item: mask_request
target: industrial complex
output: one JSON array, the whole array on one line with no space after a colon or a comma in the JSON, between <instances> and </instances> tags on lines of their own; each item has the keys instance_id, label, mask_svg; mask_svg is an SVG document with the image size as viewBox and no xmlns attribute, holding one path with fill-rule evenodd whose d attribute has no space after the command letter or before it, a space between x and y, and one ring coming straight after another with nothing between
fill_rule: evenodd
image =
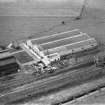
<instances>
[{"instance_id":1,"label":"industrial complex","mask_svg":"<svg viewBox=\"0 0 105 105\"><path fill-rule=\"evenodd\" d=\"M78 29L73 29L75 30L71 30L50 35L31 39L24 40L17 43L10 43L7 47L7 49L1 51L0 54L0 81L5 81L1 83L0 90L0 102L2 103L6 103L15 101L29 97L33 95L38 94L58 88L63 86L72 82L77 82L77 80L82 81L84 81L90 78L94 78L98 75L103 71L96 69L98 66L98 68L102 68L104 67L105 59L104 52L100 51L100 46L96 39L95 38L90 36L86 33L82 32ZM89 69L91 70L86 69L86 70L81 68L85 67L91 67L93 64L95 69ZM104 74L103 72L102 75ZM80 77L81 74L81 79ZM8 78L7 80L5 79Z\"/></svg>"},{"instance_id":2,"label":"industrial complex","mask_svg":"<svg viewBox=\"0 0 105 105\"><path fill-rule=\"evenodd\" d=\"M105 15L105 0L0 0L0 105L66 105L97 104L105 104Z\"/></svg>"},{"instance_id":3,"label":"industrial complex","mask_svg":"<svg viewBox=\"0 0 105 105\"><path fill-rule=\"evenodd\" d=\"M12 64L17 69L22 69L27 67L31 69L31 67L34 63L34 65L37 69L37 66L42 69L42 71L46 68L50 66L51 66L52 62L59 61L63 58L70 55L75 54L79 52L82 52L86 50L90 50L96 48L98 45L96 40L94 39L96 38L91 37L87 34L79 31L79 29L73 29L75 30L64 32L63 32L51 35L38 38L34 39L27 40L23 42L18 44L19 49L15 50L14 49L12 44L9 45L10 49L7 50L9 51L1 52L0 53L0 61L1 59L0 67L3 69L0 72L2 71L5 72L6 66L11 65L11 66L8 66L12 68ZM14 65L13 64L14 61L17 62L16 66ZM12 70L9 68L8 67L9 70L6 71Z\"/></svg>"}]
</instances>

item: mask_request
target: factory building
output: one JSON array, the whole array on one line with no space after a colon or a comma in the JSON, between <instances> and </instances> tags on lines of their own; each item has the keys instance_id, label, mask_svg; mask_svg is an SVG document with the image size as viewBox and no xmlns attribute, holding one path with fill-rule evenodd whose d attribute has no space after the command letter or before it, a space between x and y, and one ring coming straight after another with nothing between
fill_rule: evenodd
<instances>
[{"instance_id":1,"label":"factory building","mask_svg":"<svg viewBox=\"0 0 105 105\"><path fill-rule=\"evenodd\" d=\"M28 39L25 43L21 43L20 45L22 49L23 50L18 52L20 53L14 53L14 56L19 60L20 64L25 65L30 64L34 62L35 63L42 61L46 66L49 64L50 64L50 62L55 60L60 59L60 57L71 54L71 55L75 53L81 52L85 50L89 50L94 48L97 47L97 40L96 42L95 38L91 37L87 34L79 31L79 29L74 29L74 30L58 33L51 35L41 37L29 40Z\"/></svg>"},{"instance_id":2,"label":"factory building","mask_svg":"<svg viewBox=\"0 0 105 105\"><path fill-rule=\"evenodd\" d=\"M26 67L27 69L27 64L29 69L33 68L33 64L37 66L39 68L40 66L42 71L44 70L43 68L48 66L52 62L56 60L56 61L61 59L63 56L67 55L71 55L75 53L81 52L87 50L94 49L98 45L96 40L95 39L95 38L89 36L88 34L81 32L77 29L70 31L68 31L64 32L42 37L29 40L28 40L25 42L19 44L20 48L19 50L13 49L12 48L7 52L3 53L2 51L0 54L0 67L2 68L0 72L1 74L1 75L6 73L7 75L9 71L14 72L19 71L17 70Z\"/></svg>"},{"instance_id":3,"label":"factory building","mask_svg":"<svg viewBox=\"0 0 105 105\"><path fill-rule=\"evenodd\" d=\"M42 38L32 39L31 43L32 41L33 45L37 43L38 45L42 47L40 51L41 51L47 56L59 54L59 56L63 56L63 55L75 53L85 51L83 50L88 50L96 47L97 45L97 40L96 42L95 38L89 36L88 34L81 32L77 29L74 30L65 32L64 32L51 35L42 37L40 37Z\"/></svg>"}]
</instances>

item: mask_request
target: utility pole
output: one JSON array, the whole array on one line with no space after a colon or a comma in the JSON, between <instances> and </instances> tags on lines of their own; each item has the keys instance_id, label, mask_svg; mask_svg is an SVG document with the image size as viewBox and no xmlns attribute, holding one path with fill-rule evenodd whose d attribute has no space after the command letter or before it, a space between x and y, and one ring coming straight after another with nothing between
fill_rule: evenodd
<instances>
[{"instance_id":1,"label":"utility pole","mask_svg":"<svg viewBox=\"0 0 105 105\"><path fill-rule=\"evenodd\" d=\"M83 17L84 13L86 16L87 12L86 8L87 10L86 6L88 5L88 0L84 0L83 3L82 8L81 8L79 16L76 17L75 20L79 20Z\"/></svg>"}]
</instances>

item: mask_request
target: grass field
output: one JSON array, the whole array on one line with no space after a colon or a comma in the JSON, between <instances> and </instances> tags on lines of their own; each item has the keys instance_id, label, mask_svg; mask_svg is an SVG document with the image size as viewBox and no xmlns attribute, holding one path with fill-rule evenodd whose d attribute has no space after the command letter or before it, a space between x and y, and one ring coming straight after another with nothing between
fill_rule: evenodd
<instances>
[{"instance_id":1,"label":"grass field","mask_svg":"<svg viewBox=\"0 0 105 105\"><path fill-rule=\"evenodd\" d=\"M91 36L93 36L104 41L105 37L104 36L105 31L104 28L105 26L104 13L105 15L104 11L100 10L91 10L91 12L88 11L87 16L80 20L76 21L72 20L74 19L70 17L37 17L31 16L33 17L27 16L0 16L0 44L8 44L11 40L22 39L29 37L29 36L38 37L40 36L53 34L59 32L70 30L77 28L78 28L82 31L87 33ZM60 23L63 21L65 21L65 24L63 25Z\"/></svg>"},{"instance_id":2,"label":"grass field","mask_svg":"<svg viewBox=\"0 0 105 105\"><path fill-rule=\"evenodd\" d=\"M43 6L43 5L39 3L38 4L38 5L43 7L36 9L37 7L36 5L28 4L27 3L23 4L17 4L13 3L11 4L7 3L1 4L0 2L0 44L7 44L12 40L23 39L28 37L31 36L37 37L42 36L47 34L48 35L55 33L73 29L78 28L87 33L91 36L97 37L98 38L104 40L104 26L105 18L104 20L105 15L105 11L101 9L93 9L88 8L87 11L87 16L82 19L77 21L73 21L73 18L70 17L74 17L78 15L81 7L81 5L80 4L78 8L77 6L76 8L77 4L73 5L72 4L67 2L68 3L62 4L62 3L58 5L51 4L49 5L47 4ZM65 21L66 24L64 25L61 24L62 21ZM97 2L93 5L93 7L96 6ZM44 7L48 6L47 7L47 8ZM104 2L100 3L101 4ZM93 1L95 0L91 0ZM102 1L104 0L100 0ZM33 7L30 7L31 6ZM57 8L54 8L55 7ZM61 8L62 7L64 8Z\"/></svg>"}]
</instances>

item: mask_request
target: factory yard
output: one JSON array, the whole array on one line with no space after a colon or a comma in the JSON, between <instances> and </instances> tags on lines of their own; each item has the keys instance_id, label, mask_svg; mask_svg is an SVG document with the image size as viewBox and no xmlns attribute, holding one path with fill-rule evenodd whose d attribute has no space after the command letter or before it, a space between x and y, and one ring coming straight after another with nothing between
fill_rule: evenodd
<instances>
[{"instance_id":1,"label":"factory yard","mask_svg":"<svg viewBox=\"0 0 105 105\"><path fill-rule=\"evenodd\" d=\"M96 38L97 41L103 43L104 46L105 40L105 11L101 9L100 10L92 8L89 8L88 7L86 16L83 16L83 18L79 20L75 20L73 17L79 15L77 13L76 11L75 14L72 14L72 19L70 15L68 16L67 15L68 13L70 14L70 11L66 12L65 16L61 16L60 18L61 13L60 11L59 16L48 16L40 17L35 16L37 13L33 16L32 13L26 14L26 10L27 6L23 9L24 14L20 13L21 9L17 12L21 14L21 16L17 15L16 17L16 12L14 9L12 12L15 16L8 14L6 14L10 16L6 16L0 10L0 13L5 16L0 16L0 45L8 45L11 41L16 40L26 40L27 38L31 39L33 38L37 38L43 36L55 34L75 29L80 29L80 31L88 34L90 36L85 35L83 38L84 40L88 38L92 37ZM24 101L21 103L15 103L17 105L31 105L35 104L42 105L53 105L51 104L55 102L65 101L67 97L68 99L70 96L70 92L72 95L74 91L74 95L76 91L77 91L81 93L81 91L84 92L86 88L87 90L91 88L91 89L102 83L103 84L105 79L104 75L103 78L90 81L86 81L86 83L80 85L79 83L79 87L71 88L73 87L68 86L68 88L66 88L59 90L53 94L47 95L42 97L38 99L33 98L28 100L28 99ZM79 105L84 104L105 103L104 101L105 95L105 90L104 88L100 90L89 94L88 93L84 96L81 98L77 98L76 100L74 96L74 101L65 103L61 104L63 105L67 105L74 104L76 105L81 104ZM85 69L86 71L91 70L97 74L99 72L96 68L92 67L88 68L79 69L81 70ZM56 43L54 43L50 45L52 46L46 46L47 44L41 46L45 47L45 49L51 48L56 46ZM74 38L74 42L83 40L82 39L81 35L79 39ZM67 40L68 42L62 42L62 41L59 43L63 45L64 43L69 44L67 43L72 40L68 39ZM33 39L33 43L45 43L41 41L34 41ZM74 77L72 77L72 74L70 74L71 78L69 77L70 80L74 79ZM64 81L68 83L69 81L67 77ZM105 73L105 72L103 69L100 75ZM17 79L22 78L22 76L20 77L16 76ZM54 39L50 41L57 40L57 37ZM27 77L31 80L32 80L31 77ZM7 7L6 9L3 11L7 11ZM26 61L20 61L24 63ZM10 105L14 105L14 104L11 103ZM64 22L62 25L62 21L64 21ZM89 75L89 72L86 73ZM43 14L42 12L41 16ZM78 33L78 32L79 31L75 32ZM44 40L45 42L47 41L45 40ZM97 72L94 71L96 70ZM25 13L24 11L25 9Z\"/></svg>"}]
</instances>

